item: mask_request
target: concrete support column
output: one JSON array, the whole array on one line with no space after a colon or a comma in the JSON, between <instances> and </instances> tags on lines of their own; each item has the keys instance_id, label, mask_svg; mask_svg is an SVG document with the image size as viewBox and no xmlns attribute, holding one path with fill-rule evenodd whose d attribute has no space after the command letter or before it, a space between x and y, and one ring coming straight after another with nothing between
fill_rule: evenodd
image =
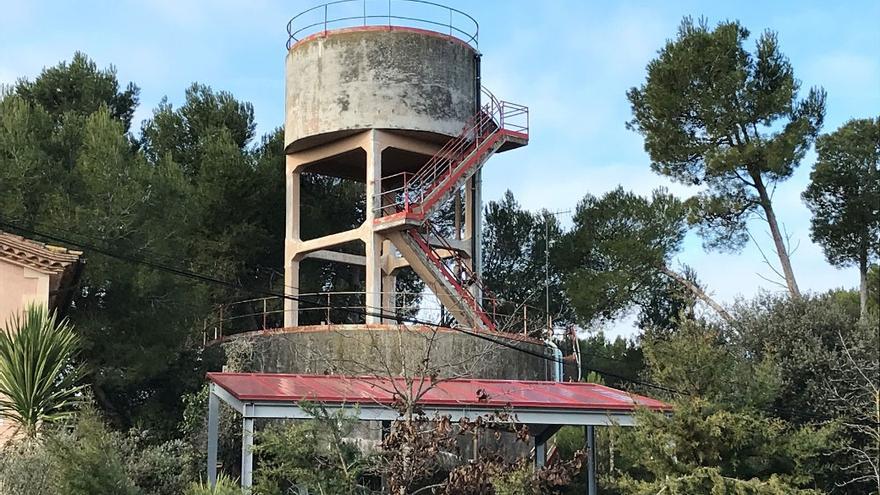
<instances>
[{"instance_id":1,"label":"concrete support column","mask_svg":"<svg viewBox=\"0 0 880 495\"><path fill-rule=\"evenodd\" d=\"M596 455L595 430L595 426L585 426L584 429L587 454L587 495L597 495L596 472Z\"/></svg>"},{"instance_id":2,"label":"concrete support column","mask_svg":"<svg viewBox=\"0 0 880 495\"><path fill-rule=\"evenodd\" d=\"M382 277L382 294L381 303L383 312L389 316L385 318L385 322L392 322L393 318L389 317L395 315L396 297L396 275L392 273L387 273L383 272ZM393 252L394 248L392 242L386 239L382 243L382 257L389 257L394 256Z\"/></svg>"},{"instance_id":3,"label":"concrete support column","mask_svg":"<svg viewBox=\"0 0 880 495\"><path fill-rule=\"evenodd\" d=\"M300 203L301 199L300 188L300 174L296 169L296 161L289 154L286 158L286 194L285 265L284 292L285 296L297 297L299 293L299 260L293 247L301 241L300 220ZM299 303L294 298L284 298L284 327L293 327L298 325L298 317Z\"/></svg>"},{"instance_id":4,"label":"concrete support column","mask_svg":"<svg viewBox=\"0 0 880 495\"><path fill-rule=\"evenodd\" d=\"M369 142L366 148L366 223L368 227L368 231L365 236L366 274L366 309L368 313L376 313L382 305L381 290L381 257L382 239L374 230L373 221L381 204L381 180L382 174L381 157L382 145L377 139L377 131L371 130L369 137ZM376 315L367 314L365 323L381 323L381 318Z\"/></svg>"},{"instance_id":5,"label":"concrete support column","mask_svg":"<svg viewBox=\"0 0 880 495\"><path fill-rule=\"evenodd\" d=\"M207 478L210 486L215 487L217 479L217 470L219 423L219 400L214 391L216 385L211 384L209 388L208 417L207 471Z\"/></svg>"},{"instance_id":6,"label":"concrete support column","mask_svg":"<svg viewBox=\"0 0 880 495\"><path fill-rule=\"evenodd\" d=\"M245 417L243 420L242 441L241 474L241 486L245 493L250 493L253 481L253 456L254 434L254 422L253 418Z\"/></svg>"}]
</instances>

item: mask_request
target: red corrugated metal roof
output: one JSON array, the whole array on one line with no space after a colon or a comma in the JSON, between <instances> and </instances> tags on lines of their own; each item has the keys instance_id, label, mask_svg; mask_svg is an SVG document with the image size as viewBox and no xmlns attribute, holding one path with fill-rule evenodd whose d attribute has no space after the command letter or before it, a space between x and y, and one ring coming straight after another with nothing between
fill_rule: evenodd
<instances>
[{"instance_id":1,"label":"red corrugated metal roof","mask_svg":"<svg viewBox=\"0 0 880 495\"><path fill-rule=\"evenodd\" d=\"M654 399L591 383L505 380L454 379L436 383L425 393L419 403L426 406L478 407L552 408L587 411L631 411L640 406L655 410L670 410L671 406ZM260 373L208 373L208 379L224 389L239 400L246 402L298 402L302 400L325 403L368 404L390 405L394 403L394 390L407 390L404 378L357 377L334 375L303 375Z\"/></svg>"}]
</instances>

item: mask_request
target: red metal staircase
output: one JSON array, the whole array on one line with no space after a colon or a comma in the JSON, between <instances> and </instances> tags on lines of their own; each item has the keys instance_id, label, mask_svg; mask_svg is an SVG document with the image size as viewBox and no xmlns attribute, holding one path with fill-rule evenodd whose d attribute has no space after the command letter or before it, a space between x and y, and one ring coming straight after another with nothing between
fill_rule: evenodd
<instances>
[{"instance_id":1,"label":"red metal staircase","mask_svg":"<svg viewBox=\"0 0 880 495\"><path fill-rule=\"evenodd\" d=\"M433 292L461 325L493 331L497 327L490 311L484 308L481 301L488 292L470 267L431 225L428 219L463 186L466 180L473 176L494 153L522 146L528 143L528 107L498 100L490 92L483 90L489 101L473 116L459 135L451 139L415 174L404 173L382 179L400 185L382 193L380 211L373 223L376 230L385 232L422 279L434 282ZM443 252L435 248L420 230L425 228L432 232L431 240L437 239Z\"/></svg>"}]
</instances>

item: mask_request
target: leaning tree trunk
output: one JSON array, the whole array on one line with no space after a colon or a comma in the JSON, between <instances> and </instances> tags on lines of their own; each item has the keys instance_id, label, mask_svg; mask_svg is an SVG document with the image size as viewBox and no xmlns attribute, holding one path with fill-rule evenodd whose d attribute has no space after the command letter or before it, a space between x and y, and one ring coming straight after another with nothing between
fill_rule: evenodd
<instances>
[{"instance_id":1,"label":"leaning tree trunk","mask_svg":"<svg viewBox=\"0 0 880 495\"><path fill-rule=\"evenodd\" d=\"M784 240L773 208L772 203L762 179L759 173L751 174L760 199L760 203L765 213L767 223L768 223L777 254L779 258L786 284L790 294L794 298L800 299L801 295L793 271L788 250Z\"/></svg>"},{"instance_id":2,"label":"leaning tree trunk","mask_svg":"<svg viewBox=\"0 0 880 495\"><path fill-rule=\"evenodd\" d=\"M694 296L703 301L721 316L727 323L734 323L734 318L726 309L713 299L702 289L697 285L682 275L672 270L665 266L661 266L660 271L667 276L679 283L690 291Z\"/></svg>"},{"instance_id":3,"label":"leaning tree trunk","mask_svg":"<svg viewBox=\"0 0 880 495\"><path fill-rule=\"evenodd\" d=\"M867 251L867 247L863 247L859 256L860 286L859 285L860 303L860 318L862 321L866 321L868 315L867 311L868 295L868 274Z\"/></svg>"}]
</instances>

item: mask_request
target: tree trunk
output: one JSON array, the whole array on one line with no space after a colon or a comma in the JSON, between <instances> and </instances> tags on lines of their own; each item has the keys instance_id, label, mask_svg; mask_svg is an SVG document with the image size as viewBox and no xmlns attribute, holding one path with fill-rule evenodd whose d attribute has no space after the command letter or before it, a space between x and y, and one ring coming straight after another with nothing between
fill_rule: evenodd
<instances>
[{"instance_id":1,"label":"tree trunk","mask_svg":"<svg viewBox=\"0 0 880 495\"><path fill-rule=\"evenodd\" d=\"M867 252L867 248L863 248L859 256L860 286L859 285L860 303L860 318L862 321L866 321L868 315L867 311L868 293L868 273Z\"/></svg>"},{"instance_id":2,"label":"tree trunk","mask_svg":"<svg viewBox=\"0 0 880 495\"><path fill-rule=\"evenodd\" d=\"M751 174L760 199L760 203L765 213L777 254L779 258L786 284L790 294L794 298L799 299L801 296L792 268L789 254L773 209L771 200L768 194L765 186L759 173Z\"/></svg>"},{"instance_id":3,"label":"tree trunk","mask_svg":"<svg viewBox=\"0 0 880 495\"><path fill-rule=\"evenodd\" d=\"M731 323L735 321L732 315L698 286L682 275L663 265L660 269L662 273L684 286L699 299L703 301L719 314L726 322Z\"/></svg>"}]
</instances>

